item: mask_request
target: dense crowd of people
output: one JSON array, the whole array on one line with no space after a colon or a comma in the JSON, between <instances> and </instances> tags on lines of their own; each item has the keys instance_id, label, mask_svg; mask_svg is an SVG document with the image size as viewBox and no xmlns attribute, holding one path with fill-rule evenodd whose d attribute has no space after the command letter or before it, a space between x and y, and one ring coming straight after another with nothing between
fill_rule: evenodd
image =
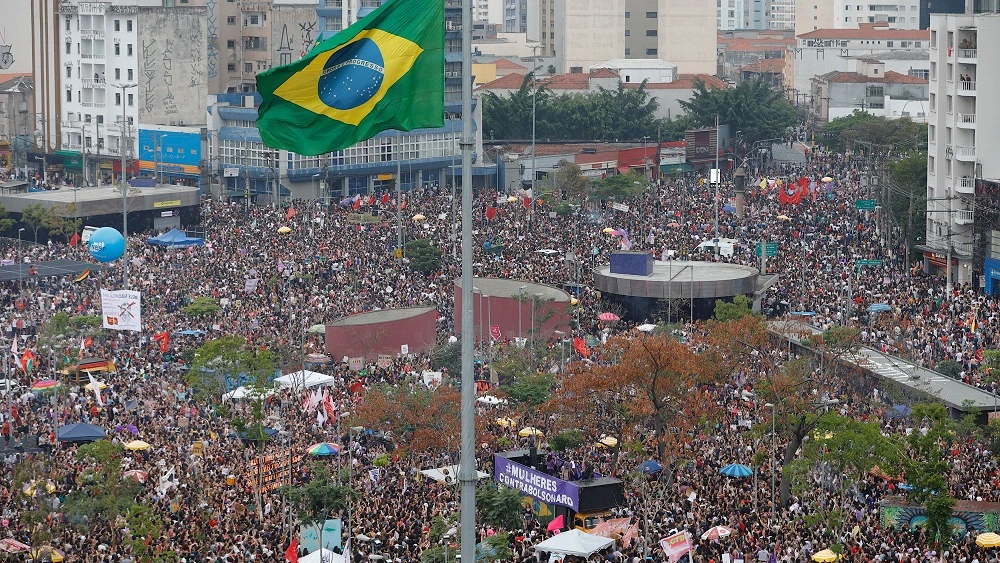
<instances>
[{"instance_id":1,"label":"dense crowd of people","mask_svg":"<svg viewBox=\"0 0 1000 563\"><path fill-rule=\"evenodd\" d=\"M284 501L275 489L255 493L253 466L258 457L289 457L293 484L309 480L308 447L322 441L346 446L340 455L320 459L362 494L342 517L351 558L413 563L432 547L431 524L458 513L457 489L422 477L419 470L458 463L456 451L397 452L387 433L347 431L365 388L421 386L415 375L431 365L428 357L397 358L389 367L366 366L366 378L337 362L310 367L336 378L326 391L333 416L326 420L309 407L312 390L282 389L262 403L263 415L277 434L263 444L241 439L237 418L253 416L256 402L199 401L183 374L195 348L217 335L242 335L254 349L295 349L300 356L323 352L322 338L306 329L353 313L422 304L438 307L440 341L453 334L452 282L460 275L454 196L444 186L428 185L407 193L403 209L377 195L358 210L352 201L329 205L295 200L279 208L206 198L201 207L202 248L164 249L144 244L146 233L130 236L130 288L142 291L143 332L102 333L88 343L81 330L43 348L40 335L53 314L100 315L99 289L120 286L120 267L95 273L85 280L32 277L0 287L5 319L3 347L35 351L34 365L26 370L9 356L8 376L23 386L5 397L1 537L59 549L68 561L115 563L150 561L127 542L136 534L123 518L68 521L59 509L82 489L95 463L77 458L78 446L57 442L56 428L78 421L100 425L116 445L142 439L151 449L121 454L122 469L147 475L134 494L162 520L162 527L141 540L154 554L175 553L177 562L281 561L290 539ZM651 250L658 259L719 260L758 266L754 242L775 241L780 251L766 265L780 280L762 299L762 309L771 316L808 311L815 325L855 324L861 328L863 343L929 366L950 358L964 365L967 382L996 389L979 369L982 351L996 344L997 302L964 285L947 295L944 280L910 268L893 228L855 209L866 159L818 151L804 164L774 163L748 184L745 217L723 210L717 235L742 241L725 255L698 247L715 236L715 209L736 196L728 184L719 202L696 174L661 181L617 211L606 201L593 201L569 214L551 213L551 203L507 203L508 194L477 193L475 274L554 285L581 282L575 336L595 335L608 327L596 321L605 303L592 287L589 266L578 270L565 257L570 250L587 266L601 265L623 244L622 236L605 234L607 226L631 233L630 248ZM639 535L600 555L611 562L665 559L656 542L675 530L690 530L696 544L694 562L805 562L839 533L806 523L822 504L831 503L852 513L856 525L843 539L848 561L911 563L978 562L993 557L975 546L971 533L940 554L927 546L919 531L881 526L877 500L895 491L892 482L873 478L850 490L823 482L778 507L766 486L783 446L745 428L769 420L768 408L747 398L752 379L707 390L726 415L688 454L691 464L668 464L659 476L634 478L632 470L644 457L591 444L561 457L581 461L598 474L627 478L627 504L614 512L638 522ZM956 497L996 502L997 463L979 443L958 444L950 462ZM396 213L405 213L404 239L427 238L444 251L440 270L426 275L395 259ZM479 538L506 533L516 562L536 561L533 545L552 535L544 518L527 508L516 530L478 530ZM107 387L98 394L56 374L55 363L77 355L112 358L118 369L99 377ZM873 390L845 380L837 385L841 414L878 420L885 411ZM36 262L60 258L90 261L85 246L55 242L6 247L4 259ZM747 459L752 451L770 451L775 463L762 465L760 485L719 475L721 465ZM184 313L194 297L211 297L221 306L217 312L195 316ZM529 444L516 427L491 425L491 433L516 446ZM64 379L59 391L28 391L34 380L51 376ZM703 542L700 535L717 524L733 528L733 537ZM801 179L806 178L800 203L782 203L781 193ZM883 418L885 432L902 434L920 422ZM503 405L478 407L490 422L509 414ZM490 471L492 450L481 447L478 467ZM855 268L857 259L883 259L882 267ZM867 313L876 302L889 305L888 313ZM786 351L773 350L773 360L780 365ZM374 220L357 221L359 212L372 212Z\"/></svg>"}]
</instances>

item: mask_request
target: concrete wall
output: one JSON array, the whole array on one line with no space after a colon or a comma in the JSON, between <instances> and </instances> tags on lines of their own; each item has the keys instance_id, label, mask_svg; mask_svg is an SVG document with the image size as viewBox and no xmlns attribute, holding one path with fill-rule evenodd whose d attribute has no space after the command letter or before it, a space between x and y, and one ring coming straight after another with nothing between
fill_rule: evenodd
<instances>
[{"instance_id":1,"label":"concrete wall","mask_svg":"<svg viewBox=\"0 0 1000 563\"><path fill-rule=\"evenodd\" d=\"M700 73L715 75L717 71L717 35L715 28L717 21L716 2L681 0L658 0L658 58L677 65L679 74L696 74Z\"/></svg>"},{"instance_id":2,"label":"concrete wall","mask_svg":"<svg viewBox=\"0 0 1000 563\"><path fill-rule=\"evenodd\" d=\"M205 123L205 102L208 91L207 62L208 42L208 22L206 8L175 8L141 8L139 12L138 89L139 123L166 125L192 125Z\"/></svg>"},{"instance_id":3,"label":"concrete wall","mask_svg":"<svg viewBox=\"0 0 1000 563\"><path fill-rule=\"evenodd\" d=\"M270 46L272 53L272 66L281 66L298 60L303 56L314 46L317 39L319 30L315 5L282 5L275 7L271 14L271 33Z\"/></svg>"},{"instance_id":4,"label":"concrete wall","mask_svg":"<svg viewBox=\"0 0 1000 563\"><path fill-rule=\"evenodd\" d=\"M623 56L625 47L624 24L625 0L568 0L555 3L555 52L557 73L569 73L571 68L578 67L585 71L592 66L611 59Z\"/></svg>"},{"instance_id":5,"label":"concrete wall","mask_svg":"<svg viewBox=\"0 0 1000 563\"><path fill-rule=\"evenodd\" d=\"M477 342L481 339L489 341L489 325L499 326L503 339L513 339L519 337L530 338L532 331L532 314L533 304L530 298L520 301L515 297L482 297L474 293L473 302L474 337ZM569 334L569 300L544 302L538 301L534 313L534 332L536 340L547 341L555 337L554 331L558 330ZM455 310L460 312L462 305L461 290L459 285L454 285ZM461 314L455 317L455 335L462 334Z\"/></svg>"},{"instance_id":6,"label":"concrete wall","mask_svg":"<svg viewBox=\"0 0 1000 563\"><path fill-rule=\"evenodd\" d=\"M32 53L31 48L33 29L30 24L31 18L31 2L23 1L4 3L4 17L0 24L0 74L7 73L32 73Z\"/></svg>"},{"instance_id":7,"label":"concrete wall","mask_svg":"<svg viewBox=\"0 0 1000 563\"><path fill-rule=\"evenodd\" d=\"M795 35L806 33L820 29L826 29L840 27L844 27L835 25L834 16L834 8L831 2L812 0L796 0L796 4L795 11L796 15L795 22Z\"/></svg>"}]
</instances>

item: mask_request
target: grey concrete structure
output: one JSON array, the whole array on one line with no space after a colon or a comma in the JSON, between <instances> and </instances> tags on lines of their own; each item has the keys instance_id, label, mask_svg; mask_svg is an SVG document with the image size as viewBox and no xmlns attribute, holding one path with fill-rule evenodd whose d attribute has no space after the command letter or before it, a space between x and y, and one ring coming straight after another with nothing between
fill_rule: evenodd
<instances>
[{"instance_id":1,"label":"grey concrete structure","mask_svg":"<svg viewBox=\"0 0 1000 563\"><path fill-rule=\"evenodd\" d=\"M115 187L106 186L100 187L83 188L78 190L69 189L15 194L0 194L0 204L10 212L21 213L28 206L37 203L46 208L59 210L61 215L80 218L94 216L116 214L120 215L122 211L122 199L120 190ZM160 185L151 189L131 189L129 193L129 212L158 211L175 210L182 207L197 206L199 202L199 189L195 187ZM75 208L75 212L70 213L61 212Z\"/></svg>"},{"instance_id":2,"label":"grey concrete structure","mask_svg":"<svg viewBox=\"0 0 1000 563\"><path fill-rule=\"evenodd\" d=\"M739 294L752 295L757 289L759 273L757 269L735 264L693 261L655 261L652 276L639 276L610 273L610 266L601 267L594 271L595 287L600 291L623 296L662 299L681 299L685 298L704 299L728 298Z\"/></svg>"}]
</instances>

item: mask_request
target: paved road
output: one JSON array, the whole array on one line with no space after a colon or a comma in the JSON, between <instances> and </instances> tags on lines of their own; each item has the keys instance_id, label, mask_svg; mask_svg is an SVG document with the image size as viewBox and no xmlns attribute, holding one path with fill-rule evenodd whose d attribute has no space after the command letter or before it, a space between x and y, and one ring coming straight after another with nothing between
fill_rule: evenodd
<instances>
[{"instance_id":1,"label":"paved road","mask_svg":"<svg viewBox=\"0 0 1000 563\"><path fill-rule=\"evenodd\" d=\"M801 143L796 143L793 149L788 148L788 143L776 144L772 146L772 152L775 162L781 162L799 164L806 164L806 159L803 152Z\"/></svg>"}]
</instances>

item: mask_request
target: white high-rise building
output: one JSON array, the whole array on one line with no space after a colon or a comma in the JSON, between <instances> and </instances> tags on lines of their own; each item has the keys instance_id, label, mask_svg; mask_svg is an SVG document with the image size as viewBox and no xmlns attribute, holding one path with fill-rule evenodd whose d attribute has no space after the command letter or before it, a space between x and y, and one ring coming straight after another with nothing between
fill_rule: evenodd
<instances>
[{"instance_id":1,"label":"white high-rise building","mask_svg":"<svg viewBox=\"0 0 1000 563\"><path fill-rule=\"evenodd\" d=\"M994 55L1000 52L1000 16L996 0L967 0L966 14L932 14L930 21L930 62L928 124L928 170L926 238L923 247L925 268L932 273L944 276L948 270L948 255L952 258L950 281L955 284L971 282L973 270L979 270L983 265L974 261L976 208L975 203L977 179L995 180L1000 178L1000 129L994 125L1000 122L1000 109L989 96L1000 90L1000 58ZM978 100L979 91L987 96L981 104Z\"/></svg>"},{"instance_id":2,"label":"white high-rise building","mask_svg":"<svg viewBox=\"0 0 1000 563\"><path fill-rule=\"evenodd\" d=\"M741 29L745 29L751 27L746 20L747 13L745 0L717 0L717 26L718 30L728 31Z\"/></svg>"},{"instance_id":3,"label":"white high-rise building","mask_svg":"<svg viewBox=\"0 0 1000 563\"><path fill-rule=\"evenodd\" d=\"M796 23L796 0L771 0L770 10L769 25L770 29L777 30L794 30ZM829 0L817 0L820 1L825 1L829 2Z\"/></svg>"},{"instance_id":4,"label":"white high-rise building","mask_svg":"<svg viewBox=\"0 0 1000 563\"><path fill-rule=\"evenodd\" d=\"M872 23L885 24L891 29L920 29L920 3L916 0L906 0L874 3L857 0L835 0L832 4L835 28L854 28L863 23Z\"/></svg>"}]
</instances>

